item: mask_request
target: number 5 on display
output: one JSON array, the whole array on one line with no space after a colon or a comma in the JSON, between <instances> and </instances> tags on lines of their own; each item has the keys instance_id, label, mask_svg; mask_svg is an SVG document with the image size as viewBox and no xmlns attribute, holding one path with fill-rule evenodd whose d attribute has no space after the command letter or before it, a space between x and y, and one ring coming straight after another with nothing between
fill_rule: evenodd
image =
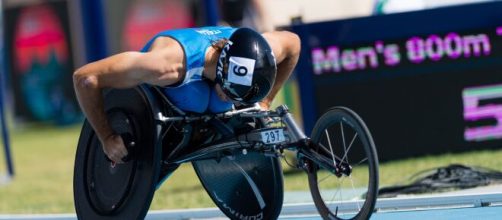
<instances>
[{"instance_id":1,"label":"number 5 on display","mask_svg":"<svg viewBox=\"0 0 502 220\"><path fill-rule=\"evenodd\" d=\"M482 120L491 119L496 121L496 124L487 126L488 125L473 127L467 127L464 132L464 139L467 141L480 141L496 139L502 139L502 104L488 104L480 105L480 100L489 100L502 99L502 84L499 85L465 88L462 95L464 107L464 120L470 122L474 122Z\"/></svg>"}]
</instances>

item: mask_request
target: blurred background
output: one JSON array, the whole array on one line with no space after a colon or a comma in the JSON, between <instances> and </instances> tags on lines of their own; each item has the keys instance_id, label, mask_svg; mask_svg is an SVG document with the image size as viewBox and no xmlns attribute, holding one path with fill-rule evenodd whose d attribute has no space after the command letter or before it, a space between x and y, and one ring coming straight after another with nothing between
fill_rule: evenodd
<instances>
[{"instance_id":1,"label":"blurred background","mask_svg":"<svg viewBox=\"0 0 502 220\"><path fill-rule=\"evenodd\" d=\"M464 0L308 0L37 0L1 0L0 120L2 127L0 159L0 213L74 213L72 185L74 155L83 118L73 93L72 74L75 69L87 63L127 50L139 50L149 39L162 30L211 25L250 26L262 32L285 29L297 33L302 41L302 53L296 70L275 101L275 105L286 103L309 134L318 116L333 106L348 106L360 114L373 134L381 162L381 185L385 187L408 183L416 173L454 164L485 168L502 172L502 101L502 12L502 3L498 1ZM189 164L178 170L156 193L151 209L176 209L214 206L197 179ZM289 192L308 191L306 176L285 164L286 202L303 202L287 196ZM476 186L500 184L496 181L488 181Z\"/></svg>"}]
</instances>

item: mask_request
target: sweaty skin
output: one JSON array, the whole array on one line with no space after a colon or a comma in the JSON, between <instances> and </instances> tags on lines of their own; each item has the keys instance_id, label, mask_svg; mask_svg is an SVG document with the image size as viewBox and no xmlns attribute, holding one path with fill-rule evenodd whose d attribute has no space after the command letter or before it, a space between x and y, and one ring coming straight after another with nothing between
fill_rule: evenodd
<instances>
[{"instance_id":1,"label":"sweaty skin","mask_svg":"<svg viewBox=\"0 0 502 220\"><path fill-rule=\"evenodd\" d=\"M96 133L103 146L103 150L110 160L118 163L122 163L121 159L128 153L120 136L114 133L105 115L102 90L106 88L131 88L144 83L159 86L168 86L183 80L186 71L184 51L179 43L170 37L159 37L154 42L147 53L130 51L117 54L83 66L75 71L73 75L74 87L78 101L83 112ZM297 63L300 51L300 40L296 34L285 31L275 31L262 34L267 40L275 55L277 63L277 73L276 80L268 96L259 103L264 109L268 109L275 96L284 83L289 77ZM206 53L203 75L213 81L216 76L215 68L220 53L210 46ZM221 99L228 99L220 88L216 88Z\"/></svg>"}]
</instances>

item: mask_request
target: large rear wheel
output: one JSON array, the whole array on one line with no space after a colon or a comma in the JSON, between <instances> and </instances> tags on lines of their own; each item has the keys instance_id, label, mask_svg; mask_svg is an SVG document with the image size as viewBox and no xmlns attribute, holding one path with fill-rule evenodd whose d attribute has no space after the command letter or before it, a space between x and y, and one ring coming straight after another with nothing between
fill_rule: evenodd
<instances>
[{"instance_id":1,"label":"large rear wheel","mask_svg":"<svg viewBox=\"0 0 502 220\"><path fill-rule=\"evenodd\" d=\"M311 192L316 206L323 219L369 219L373 211L376 202L378 185L378 160L376 150L370 133L363 121L357 114L348 108L340 107L336 107L331 109L318 120L312 132L312 149L320 159L330 163L325 163L321 166L308 159L305 160Z\"/></svg>"},{"instance_id":2,"label":"large rear wheel","mask_svg":"<svg viewBox=\"0 0 502 220\"><path fill-rule=\"evenodd\" d=\"M105 110L110 124L116 133L130 137L130 141L123 139L134 148L130 148L127 162L122 164L111 163L103 152L101 144L90 124L86 121L82 129L77 149L74 172L74 199L76 212L79 219L143 219L148 211L155 189L159 173L161 151L158 139L159 131L155 126L152 109L146 91L138 87L133 89L119 90L112 90L105 94Z\"/></svg>"}]
</instances>

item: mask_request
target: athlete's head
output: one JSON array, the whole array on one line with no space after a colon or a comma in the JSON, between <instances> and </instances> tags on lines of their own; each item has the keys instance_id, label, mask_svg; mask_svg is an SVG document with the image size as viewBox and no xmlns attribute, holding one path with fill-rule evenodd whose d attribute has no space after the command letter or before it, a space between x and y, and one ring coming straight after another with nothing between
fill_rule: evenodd
<instances>
[{"instance_id":1,"label":"athlete's head","mask_svg":"<svg viewBox=\"0 0 502 220\"><path fill-rule=\"evenodd\" d=\"M245 104L251 104L262 100L270 91L275 80L277 67L276 66L276 61L271 48L262 35L248 28L239 28L232 34L226 43L219 57L216 67L216 81L221 87L224 93L233 100Z\"/></svg>"}]
</instances>

